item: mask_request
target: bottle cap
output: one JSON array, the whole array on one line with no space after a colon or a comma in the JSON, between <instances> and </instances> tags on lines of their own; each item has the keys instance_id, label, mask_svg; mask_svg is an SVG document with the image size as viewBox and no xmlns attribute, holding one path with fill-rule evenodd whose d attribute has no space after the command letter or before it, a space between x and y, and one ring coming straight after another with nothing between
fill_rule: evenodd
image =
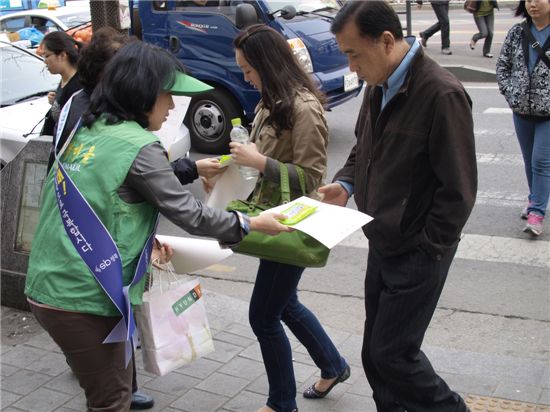
<instances>
[{"instance_id":1,"label":"bottle cap","mask_svg":"<svg viewBox=\"0 0 550 412\"><path fill-rule=\"evenodd\" d=\"M231 122L232 126L238 126L242 124L240 118L234 118L230 120L232 121Z\"/></svg>"}]
</instances>

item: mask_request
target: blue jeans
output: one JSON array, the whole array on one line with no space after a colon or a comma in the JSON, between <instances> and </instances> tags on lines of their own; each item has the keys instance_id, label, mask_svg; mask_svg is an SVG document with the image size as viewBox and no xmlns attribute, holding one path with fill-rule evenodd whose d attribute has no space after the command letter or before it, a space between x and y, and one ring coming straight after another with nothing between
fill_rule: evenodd
<instances>
[{"instance_id":1,"label":"blue jeans","mask_svg":"<svg viewBox=\"0 0 550 412\"><path fill-rule=\"evenodd\" d=\"M249 318L252 329L258 339L269 383L269 394L267 405L278 412L288 412L296 408L296 387L290 343L285 333L281 320L285 323L295 336L302 343L321 372L321 376L326 379L337 377L346 368L346 363L313 313L298 301L297 286L305 268L273 262L261 259L250 303Z\"/></svg>"},{"instance_id":2,"label":"blue jeans","mask_svg":"<svg viewBox=\"0 0 550 412\"><path fill-rule=\"evenodd\" d=\"M494 13L486 16L474 16L474 20L478 28L479 32L475 34L472 38L475 43L481 39L485 38L483 49L483 54L490 54L493 37L494 27Z\"/></svg>"},{"instance_id":3,"label":"blue jeans","mask_svg":"<svg viewBox=\"0 0 550 412\"><path fill-rule=\"evenodd\" d=\"M517 136L523 157L529 190L529 203L528 212L533 212L544 217L548 206L550 194L550 119L542 120L536 120L528 119L514 113L513 118Z\"/></svg>"}]
</instances>

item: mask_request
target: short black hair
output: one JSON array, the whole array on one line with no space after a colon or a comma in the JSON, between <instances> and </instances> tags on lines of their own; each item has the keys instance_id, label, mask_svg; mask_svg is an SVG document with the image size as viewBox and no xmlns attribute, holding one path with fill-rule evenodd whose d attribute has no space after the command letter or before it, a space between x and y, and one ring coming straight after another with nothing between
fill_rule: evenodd
<instances>
[{"instance_id":1,"label":"short black hair","mask_svg":"<svg viewBox=\"0 0 550 412\"><path fill-rule=\"evenodd\" d=\"M92 94L89 108L83 117L84 125L90 127L99 117L104 117L107 124L115 124L124 121L135 121L145 129L149 126L147 113L151 112L159 94L164 90L168 90L174 85L176 72L185 72L183 65L168 51L159 47L140 41L133 41L119 49L107 65L100 80Z\"/></svg>"},{"instance_id":2,"label":"short black hair","mask_svg":"<svg viewBox=\"0 0 550 412\"><path fill-rule=\"evenodd\" d=\"M357 26L362 37L378 38L385 31L389 31L397 41L403 39L403 30L398 16L390 5L385 1L376 0L360 1L347 1L337 14L331 26L331 30L333 34L340 33L349 21L354 21Z\"/></svg>"}]
</instances>

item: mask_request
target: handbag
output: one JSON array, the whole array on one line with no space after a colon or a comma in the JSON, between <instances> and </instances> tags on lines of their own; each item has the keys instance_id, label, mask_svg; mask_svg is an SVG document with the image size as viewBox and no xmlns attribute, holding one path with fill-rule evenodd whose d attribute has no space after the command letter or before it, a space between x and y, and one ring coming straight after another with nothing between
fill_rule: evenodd
<instances>
[{"instance_id":1,"label":"handbag","mask_svg":"<svg viewBox=\"0 0 550 412\"><path fill-rule=\"evenodd\" d=\"M463 6L465 11L470 12L468 13L473 13L477 11L477 9L476 2L479 0L466 0Z\"/></svg>"},{"instance_id":2,"label":"handbag","mask_svg":"<svg viewBox=\"0 0 550 412\"><path fill-rule=\"evenodd\" d=\"M165 270L153 270L154 283L152 287L149 279L149 289L144 293L142 305L137 305L134 310L140 336L144 370L161 376L192 362L205 355L214 351L214 344L207 316L204 299L198 278L186 281L179 281L169 266L165 265Z\"/></svg>"},{"instance_id":3,"label":"handbag","mask_svg":"<svg viewBox=\"0 0 550 412\"><path fill-rule=\"evenodd\" d=\"M326 265L330 251L326 246L304 232L296 230L292 232L284 232L275 236L271 236L260 232L252 231L233 249L234 252L276 262L303 267L322 267ZM280 172L280 186L272 189L270 200L265 201L266 195L265 190L268 185L263 178L251 201L236 200L232 201L227 205L226 210L231 211L239 211L251 217L256 216L265 210L290 201L290 188L287 165L279 162ZM302 169L296 166L302 192L305 196L305 175Z\"/></svg>"}]
</instances>

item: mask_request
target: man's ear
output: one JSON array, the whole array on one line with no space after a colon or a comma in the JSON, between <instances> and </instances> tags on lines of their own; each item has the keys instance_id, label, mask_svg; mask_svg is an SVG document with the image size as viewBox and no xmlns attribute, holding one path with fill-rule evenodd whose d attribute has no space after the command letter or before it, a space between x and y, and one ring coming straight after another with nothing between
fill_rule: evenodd
<instances>
[{"instance_id":1,"label":"man's ear","mask_svg":"<svg viewBox=\"0 0 550 412\"><path fill-rule=\"evenodd\" d=\"M392 33L388 31L384 31L381 36L382 36L382 40L386 51L387 53L391 53L393 50L395 46L395 38Z\"/></svg>"}]
</instances>

